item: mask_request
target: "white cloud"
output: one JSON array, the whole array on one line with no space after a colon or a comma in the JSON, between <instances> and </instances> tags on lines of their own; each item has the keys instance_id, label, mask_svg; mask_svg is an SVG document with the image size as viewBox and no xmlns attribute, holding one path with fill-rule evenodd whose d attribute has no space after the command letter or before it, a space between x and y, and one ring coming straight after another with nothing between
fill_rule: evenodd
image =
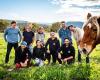
<instances>
[{"instance_id":1,"label":"white cloud","mask_svg":"<svg viewBox=\"0 0 100 80\"><path fill-rule=\"evenodd\" d=\"M60 7L56 12L56 14L58 14L66 17L66 20L68 18L70 20L79 20L84 21L87 13L90 12L95 15L99 15L100 13L100 1L95 1L89 0L91 1L83 0L51 0L51 3Z\"/></svg>"}]
</instances>

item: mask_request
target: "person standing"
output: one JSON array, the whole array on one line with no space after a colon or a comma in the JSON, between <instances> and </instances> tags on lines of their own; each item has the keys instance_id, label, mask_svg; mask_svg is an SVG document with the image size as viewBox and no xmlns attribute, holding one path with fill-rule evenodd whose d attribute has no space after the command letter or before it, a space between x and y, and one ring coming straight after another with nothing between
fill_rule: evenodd
<instances>
[{"instance_id":1,"label":"person standing","mask_svg":"<svg viewBox=\"0 0 100 80\"><path fill-rule=\"evenodd\" d=\"M44 28L42 27L40 27L37 32L36 35L36 41L39 40L41 41L44 46L45 42L44 39L45 41L45 37Z\"/></svg>"},{"instance_id":2,"label":"person standing","mask_svg":"<svg viewBox=\"0 0 100 80\"><path fill-rule=\"evenodd\" d=\"M12 47L13 49L13 46L15 51L18 46L18 42L21 42L21 38L22 38L20 30L17 26L17 25L16 21L12 21L11 23L11 27L7 28L4 33L4 38L7 43L7 51L5 61L5 63L8 63L9 61L9 57Z\"/></svg>"},{"instance_id":3,"label":"person standing","mask_svg":"<svg viewBox=\"0 0 100 80\"><path fill-rule=\"evenodd\" d=\"M64 44L64 39L67 38L69 39L71 44L72 44L72 41L71 32L66 25L66 24L63 20L61 23L61 27L58 32L59 36L61 39L62 44Z\"/></svg>"},{"instance_id":4,"label":"person standing","mask_svg":"<svg viewBox=\"0 0 100 80\"><path fill-rule=\"evenodd\" d=\"M34 40L34 35L35 35L31 28L31 26L27 25L24 30L23 33L23 41L27 42L27 46L29 49L32 55L33 51L33 45L32 47Z\"/></svg>"},{"instance_id":5,"label":"person standing","mask_svg":"<svg viewBox=\"0 0 100 80\"><path fill-rule=\"evenodd\" d=\"M51 54L52 56L52 60L54 64L55 64L58 59L59 64L61 64L61 62L58 58L58 54L57 51L60 47L60 43L58 39L57 38L56 36L55 38L55 34L56 33L52 32L50 34L51 37L47 40L45 47L47 51L46 56L47 59L50 64L51 58ZM48 47L49 45L49 49Z\"/></svg>"},{"instance_id":6,"label":"person standing","mask_svg":"<svg viewBox=\"0 0 100 80\"><path fill-rule=\"evenodd\" d=\"M72 34L76 41L77 45L78 47L79 45L79 44L83 36L84 32L83 30L77 27L75 27L72 25L70 25L69 28L72 33ZM79 50L78 51L78 62L81 62L81 54Z\"/></svg>"}]
</instances>

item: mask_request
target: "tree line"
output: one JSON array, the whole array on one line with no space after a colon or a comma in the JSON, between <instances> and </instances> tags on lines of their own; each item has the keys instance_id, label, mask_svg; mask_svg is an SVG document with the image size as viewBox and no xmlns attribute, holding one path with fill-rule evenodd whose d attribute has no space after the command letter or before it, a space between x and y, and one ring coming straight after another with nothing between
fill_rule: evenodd
<instances>
[{"instance_id":1,"label":"tree line","mask_svg":"<svg viewBox=\"0 0 100 80\"><path fill-rule=\"evenodd\" d=\"M48 24L49 25L45 24L33 23L32 24L32 29L34 32L37 31L38 28L40 27L44 27L45 31L48 32L52 31L57 32L59 30L60 26L60 22L54 22L56 23ZM10 22L12 22L10 20L6 20L0 19L0 32L4 32L5 29L10 26ZM17 22L18 25L21 30L23 30L23 29L27 24L29 22L19 22L21 23Z\"/></svg>"}]
</instances>

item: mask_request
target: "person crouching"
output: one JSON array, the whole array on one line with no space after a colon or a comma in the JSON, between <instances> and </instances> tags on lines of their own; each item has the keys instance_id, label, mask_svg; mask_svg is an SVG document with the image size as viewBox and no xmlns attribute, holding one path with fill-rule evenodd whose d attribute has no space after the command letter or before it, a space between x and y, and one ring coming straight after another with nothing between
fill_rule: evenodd
<instances>
[{"instance_id":1,"label":"person crouching","mask_svg":"<svg viewBox=\"0 0 100 80\"><path fill-rule=\"evenodd\" d=\"M75 50L73 46L69 44L71 43L70 42L68 38L65 38L64 43L60 48L58 51L58 55L59 59L61 59L62 62L65 63L67 62L67 64L72 64L74 62L75 58ZM62 54L59 53L62 51Z\"/></svg>"},{"instance_id":2,"label":"person crouching","mask_svg":"<svg viewBox=\"0 0 100 80\"><path fill-rule=\"evenodd\" d=\"M22 45L18 47L15 52L15 59L16 69L30 66L31 54L28 48L27 49L27 44L24 40L21 44Z\"/></svg>"}]
</instances>

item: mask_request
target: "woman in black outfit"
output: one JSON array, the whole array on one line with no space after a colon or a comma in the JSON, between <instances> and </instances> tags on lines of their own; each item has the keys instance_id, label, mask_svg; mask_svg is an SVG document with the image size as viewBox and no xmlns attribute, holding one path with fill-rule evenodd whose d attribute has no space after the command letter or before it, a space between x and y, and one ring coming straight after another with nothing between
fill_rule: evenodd
<instances>
[{"instance_id":1,"label":"woman in black outfit","mask_svg":"<svg viewBox=\"0 0 100 80\"><path fill-rule=\"evenodd\" d=\"M22 45L18 47L15 52L15 60L16 68L26 67L30 65L31 55L31 54L28 48L27 49L27 44L24 40L21 44Z\"/></svg>"},{"instance_id":2,"label":"woman in black outfit","mask_svg":"<svg viewBox=\"0 0 100 80\"><path fill-rule=\"evenodd\" d=\"M44 62L43 62L45 59L45 51L46 53L44 46L43 48L42 44L40 40L37 40L36 43L36 45L33 49L33 59L35 59L35 65L38 66L43 66L44 64Z\"/></svg>"}]
</instances>

